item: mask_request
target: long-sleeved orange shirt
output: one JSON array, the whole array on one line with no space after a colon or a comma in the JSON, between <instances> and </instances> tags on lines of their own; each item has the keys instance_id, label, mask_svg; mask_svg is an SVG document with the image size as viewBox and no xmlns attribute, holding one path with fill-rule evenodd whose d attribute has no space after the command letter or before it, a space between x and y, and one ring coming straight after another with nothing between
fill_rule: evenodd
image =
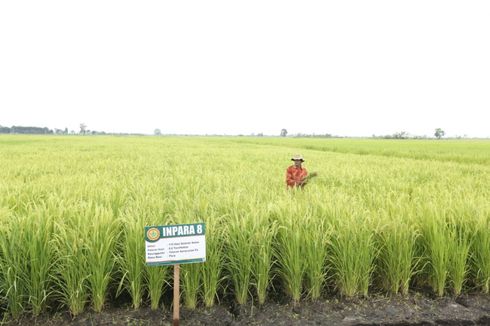
<instances>
[{"instance_id":1,"label":"long-sleeved orange shirt","mask_svg":"<svg viewBox=\"0 0 490 326\"><path fill-rule=\"evenodd\" d=\"M299 184L308 174L308 173L305 167L298 168L294 165L293 165L289 167L288 168L286 172L286 183L288 187L294 187L299 185Z\"/></svg>"}]
</instances>

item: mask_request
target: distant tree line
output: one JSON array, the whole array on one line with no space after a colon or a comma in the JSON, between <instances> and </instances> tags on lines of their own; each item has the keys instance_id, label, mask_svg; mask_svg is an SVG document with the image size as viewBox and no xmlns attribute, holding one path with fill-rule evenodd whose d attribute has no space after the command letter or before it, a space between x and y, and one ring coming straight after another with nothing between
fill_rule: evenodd
<instances>
[{"instance_id":1,"label":"distant tree line","mask_svg":"<svg viewBox=\"0 0 490 326\"><path fill-rule=\"evenodd\" d=\"M328 133L322 134L318 134L312 133L314 134L299 133L295 133L297 134L290 134L290 137L312 138L329 138L336 137L338 136L332 136L334 135ZM288 133L287 129L283 128L280 132L280 137L287 137Z\"/></svg>"},{"instance_id":2,"label":"distant tree line","mask_svg":"<svg viewBox=\"0 0 490 326\"><path fill-rule=\"evenodd\" d=\"M323 134L310 134L296 133L298 134L294 134L290 135L293 137L310 138L340 138L342 137L332 135L332 134L327 133Z\"/></svg>"},{"instance_id":3,"label":"distant tree line","mask_svg":"<svg viewBox=\"0 0 490 326\"><path fill-rule=\"evenodd\" d=\"M372 135L372 138L389 139L427 139L431 138L425 135L424 136L412 135L405 131L401 131L399 132L395 132L394 134L386 135ZM434 135L437 139L441 139L445 135L445 131L440 128L436 128L435 131ZM466 136L463 137L459 136L455 137L458 138L465 138Z\"/></svg>"},{"instance_id":4,"label":"distant tree line","mask_svg":"<svg viewBox=\"0 0 490 326\"><path fill-rule=\"evenodd\" d=\"M11 128L0 126L0 133L4 134L9 133L10 133Z\"/></svg>"},{"instance_id":5,"label":"distant tree line","mask_svg":"<svg viewBox=\"0 0 490 326\"><path fill-rule=\"evenodd\" d=\"M384 135L378 135L378 136L373 134L372 137L372 138L391 139L405 139L412 138L409 133L405 132L406 131L402 131L400 132L395 132L394 134Z\"/></svg>"},{"instance_id":6,"label":"distant tree line","mask_svg":"<svg viewBox=\"0 0 490 326\"><path fill-rule=\"evenodd\" d=\"M47 135L51 134L62 135L66 135L70 134L73 135L77 133L74 130L68 131L68 128L60 129L56 128L52 129L45 127L21 126L16 126L8 127L0 125L0 134L45 134ZM101 131L90 130L86 129L86 125L82 124L79 134L86 135L105 135L107 132Z\"/></svg>"},{"instance_id":7,"label":"distant tree line","mask_svg":"<svg viewBox=\"0 0 490 326\"><path fill-rule=\"evenodd\" d=\"M9 128L9 127L0 126L0 133L6 134L10 133L15 134L54 134L53 130L50 129L46 127L42 127L22 126L13 126Z\"/></svg>"},{"instance_id":8,"label":"distant tree line","mask_svg":"<svg viewBox=\"0 0 490 326\"><path fill-rule=\"evenodd\" d=\"M78 133L73 130L68 131L68 128L61 129L55 128L53 130L46 127L20 126L16 126L8 127L0 125L0 134L42 134L71 135L79 134L80 135L118 135L122 136L131 135L144 135L137 133L107 133L103 131L88 130L86 123L80 123L80 130ZM334 135L328 133L322 134L309 134L303 133L289 134L287 129L281 129L279 136L284 137L313 138L345 138L347 137ZM412 135L405 131L402 131L387 135L372 135L372 138L383 139L432 139L426 135L422 136ZM446 134L444 130L436 127L434 135L437 139L441 139ZM161 129L158 128L154 130L154 135L159 136L163 135ZM253 133L248 136L257 137L264 137L264 134L261 132L257 134ZM463 136L457 136L454 138L467 138L467 134ZM214 135L205 135L208 136L225 136L216 134ZM188 135L179 135L182 136L196 136L190 134ZM246 135L241 134L237 136L242 137Z\"/></svg>"}]
</instances>

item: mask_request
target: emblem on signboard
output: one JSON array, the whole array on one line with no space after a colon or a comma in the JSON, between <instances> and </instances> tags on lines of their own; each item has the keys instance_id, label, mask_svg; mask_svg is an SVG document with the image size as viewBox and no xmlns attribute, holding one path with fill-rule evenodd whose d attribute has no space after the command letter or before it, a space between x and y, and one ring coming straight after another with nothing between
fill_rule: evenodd
<instances>
[{"instance_id":1,"label":"emblem on signboard","mask_svg":"<svg viewBox=\"0 0 490 326\"><path fill-rule=\"evenodd\" d=\"M147 238L151 241L155 241L159 239L160 237L160 230L159 232L158 228L151 228L147 230Z\"/></svg>"}]
</instances>

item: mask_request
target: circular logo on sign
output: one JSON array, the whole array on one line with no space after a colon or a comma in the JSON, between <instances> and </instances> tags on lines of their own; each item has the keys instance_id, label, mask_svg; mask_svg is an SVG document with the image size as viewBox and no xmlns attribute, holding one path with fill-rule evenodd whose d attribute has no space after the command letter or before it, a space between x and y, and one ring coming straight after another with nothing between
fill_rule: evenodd
<instances>
[{"instance_id":1,"label":"circular logo on sign","mask_svg":"<svg viewBox=\"0 0 490 326\"><path fill-rule=\"evenodd\" d=\"M147 238L151 241L155 241L160 238L160 230L159 232L158 228L149 228L147 232Z\"/></svg>"}]
</instances>

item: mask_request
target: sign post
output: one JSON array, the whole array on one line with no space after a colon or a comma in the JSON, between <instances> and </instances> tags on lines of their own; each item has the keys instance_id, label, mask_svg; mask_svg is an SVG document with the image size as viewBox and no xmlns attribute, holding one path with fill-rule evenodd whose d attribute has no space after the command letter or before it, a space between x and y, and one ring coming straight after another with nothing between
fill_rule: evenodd
<instances>
[{"instance_id":1,"label":"sign post","mask_svg":"<svg viewBox=\"0 0 490 326\"><path fill-rule=\"evenodd\" d=\"M180 264L205 262L206 256L205 227L205 223L196 223L194 224L166 225L167 226L145 226L146 262L149 265L159 266L160 265L174 265L174 272L173 325L179 326L180 282Z\"/></svg>"},{"instance_id":2,"label":"sign post","mask_svg":"<svg viewBox=\"0 0 490 326\"><path fill-rule=\"evenodd\" d=\"M173 326L179 326L180 316L179 307L180 309L180 266L181 265L178 264L174 265L174 288L173 292L174 296L173 297Z\"/></svg>"}]
</instances>

